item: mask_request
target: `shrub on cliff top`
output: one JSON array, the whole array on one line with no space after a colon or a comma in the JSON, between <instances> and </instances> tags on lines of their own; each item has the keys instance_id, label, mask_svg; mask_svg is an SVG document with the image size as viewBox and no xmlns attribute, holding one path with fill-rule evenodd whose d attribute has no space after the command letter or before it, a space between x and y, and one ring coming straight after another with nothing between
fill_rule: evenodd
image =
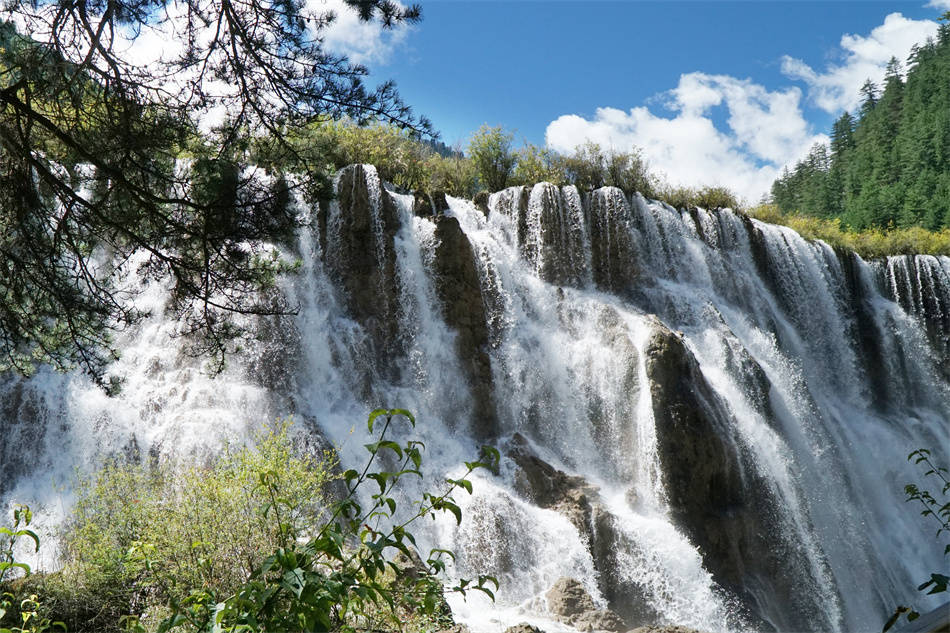
<instances>
[{"instance_id":1,"label":"shrub on cliff top","mask_svg":"<svg viewBox=\"0 0 950 633\"><path fill-rule=\"evenodd\" d=\"M775 204L758 205L749 211L749 215L765 222L787 226L791 228L807 239L820 239L834 247L846 248L854 251L865 258L883 257L888 255L913 254L950 255L950 229L931 231L918 226L903 228L890 227L886 229L875 228L857 231L845 229L840 219L827 219L798 214L783 214Z\"/></svg>"}]
</instances>

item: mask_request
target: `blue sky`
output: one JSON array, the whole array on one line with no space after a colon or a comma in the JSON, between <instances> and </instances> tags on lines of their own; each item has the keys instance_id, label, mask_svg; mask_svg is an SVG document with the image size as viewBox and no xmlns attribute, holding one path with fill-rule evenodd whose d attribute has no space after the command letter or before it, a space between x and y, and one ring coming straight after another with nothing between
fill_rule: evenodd
<instances>
[{"instance_id":1,"label":"blue sky","mask_svg":"<svg viewBox=\"0 0 950 633\"><path fill-rule=\"evenodd\" d=\"M515 132L518 139L567 151L587 139L621 150L637 144L654 169L678 184L726 184L751 201L762 195L783 166L800 158L814 142L822 140L834 118L857 101L857 89L867 76L878 80L890 55L905 59L911 44L935 32L937 17L950 8L950 0L903 2L559 2L458 1L438 0L422 3L424 18L419 25L386 33L344 21L329 38L330 45L369 65L375 79L394 78L404 99L432 120L447 144L462 143L482 124L501 125Z\"/></svg>"}]
</instances>

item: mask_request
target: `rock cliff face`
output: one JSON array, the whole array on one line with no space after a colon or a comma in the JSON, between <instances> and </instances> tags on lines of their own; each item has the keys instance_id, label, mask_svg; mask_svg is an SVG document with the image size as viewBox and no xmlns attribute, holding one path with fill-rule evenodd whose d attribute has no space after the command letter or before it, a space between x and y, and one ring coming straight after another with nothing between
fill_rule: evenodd
<instances>
[{"instance_id":1,"label":"rock cliff face","mask_svg":"<svg viewBox=\"0 0 950 633\"><path fill-rule=\"evenodd\" d=\"M673 517L702 551L705 564L722 585L741 597L745 604L744 617L755 620L765 614L778 630L806 630L811 625L807 617L789 617L769 612L768 601L776 596L795 607L793 614L809 614L823 606L809 587L789 578L782 570L807 567L808 563L792 543L782 542L779 510L781 502L757 470L741 440L732 428L727 408L707 382L682 337L658 324L647 346L647 365L664 484ZM760 628L767 626L761 619L755 625Z\"/></svg>"},{"instance_id":2,"label":"rock cliff face","mask_svg":"<svg viewBox=\"0 0 950 633\"><path fill-rule=\"evenodd\" d=\"M321 234L324 263L328 272L338 280L342 298L350 316L361 325L367 335L359 354L372 363L384 379L395 379L398 369L390 360L401 355L397 310L399 288L395 272L396 264L394 238L402 223L392 197L386 192L374 170L368 171L363 165L352 165L339 172L337 186L337 199L321 208L319 223L326 228ZM370 395L373 376L366 376L363 394Z\"/></svg>"},{"instance_id":3,"label":"rock cliff face","mask_svg":"<svg viewBox=\"0 0 950 633\"><path fill-rule=\"evenodd\" d=\"M362 393L369 398L375 381L381 378L392 381L399 381L399 364L392 361L405 355L407 342L400 329L399 307L401 288L397 268L395 238L411 219L406 210L400 212L398 200L386 190L374 172L361 165L354 165L341 170L337 186L338 197L321 211L319 223L324 227L322 247L327 268L339 281L341 295L350 315L359 323L367 334L361 355L369 361ZM411 204L411 213L434 225L435 248L429 271L445 323L455 334L455 350L470 389L474 412L471 427L475 436L486 440L497 434L497 417L492 386L492 372L489 351L488 320L475 258L471 245L455 218L442 214L448 208L444 192L428 195L416 194Z\"/></svg>"},{"instance_id":4,"label":"rock cliff face","mask_svg":"<svg viewBox=\"0 0 950 633\"><path fill-rule=\"evenodd\" d=\"M587 213L587 220L589 227L593 280L596 286L608 292L623 294L630 294L635 287L637 280L636 247L631 230L632 221L629 206L622 192L614 188L602 188L590 194Z\"/></svg>"},{"instance_id":5,"label":"rock cliff face","mask_svg":"<svg viewBox=\"0 0 950 633\"><path fill-rule=\"evenodd\" d=\"M443 216L433 218L437 243L433 265L436 289L446 323L457 332L456 349L470 384L477 415L473 428L474 433L481 439L493 437L497 432L497 419L492 387L492 373L489 355L489 342L488 321L477 268L470 242L462 231L456 218Z\"/></svg>"},{"instance_id":6,"label":"rock cliff face","mask_svg":"<svg viewBox=\"0 0 950 633\"><path fill-rule=\"evenodd\" d=\"M643 588L624 579L618 572L620 565L619 558L636 545L627 541L617 523L618 519L605 507L598 488L581 477L564 473L538 457L532 451L527 440L519 434L514 434L505 453L516 464L515 485L519 492L542 508L552 509L567 517L584 537L598 575L599 589L617 618L629 626L655 621L657 614L644 600ZM573 581L566 591L555 591L569 597L583 594L589 602L590 597ZM560 581L558 586L566 584Z\"/></svg>"},{"instance_id":7,"label":"rock cliff face","mask_svg":"<svg viewBox=\"0 0 950 633\"><path fill-rule=\"evenodd\" d=\"M546 598L549 610L561 621L570 625L582 632L614 632L618 633L627 630L624 622L615 614L609 610L597 608L592 598L580 582L572 578L564 577L557 581L554 585L546 594Z\"/></svg>"},{"instance_id":8,"label":"rock cliff face","mask_svg":"<svg viewBox=\"0 0 950 633\"><path fill-rule=\"evenodd\" d=\"M654 554L609 506L602 490L586 477L555 468L531 447L545 446L573 469L582 464L568 447L599 453L598 476L627 489L628 508L639 511L646 474L654 467L661 506L699 552L729 610L731 623L744 622L761 629L810 629L818 612L832 630L846 617L829 568L835 564L808 534L832 527L812 526L805 475L770 473L783 457L762 451L787 433L804 447L841 442L824 388L841 391L854 385L874 410L890 414L919 400L939 411L941 395L907 368L915 363L906 344L887 344L899 313L882 317L881 294L889 295L897 309L920 322L931 351L927 361L947 381L950 375L950 296L946 261L933 258L897 258L869 266L852 255L805 243L792 233L725 211L677 211L607 187L581 195L574 187L514 187L461 207L441 193L401 197L386 190L371 169L355 165L340 173L337 199L317 218L324 259L349 315L365 333L360 354L374 360L364 379L367 398L379 377L398 385L412 351L401 321L406 281L421 272L401 270L397 247L415 229L431 236L431 250L422 258L442 322L450 330L461 377L472 404L468 426L474 440L500 442L514 467L513 489L536 507L558 511L577 528L596 571L599 594L630 627L661 621L655 582L630 571L631 560L649 560ZM832 468L842 468L837 448L826 458L802 458ZM561 414L573 421L570 430L553 431ZM803 416L813 421L805 432L788 426ZM763 350L763 339L783 350L777 357ZM503 517L484 519L502 533ZM498 559L508 574L518 561ZM590 355L590 349L610 350L610 355ZM842 491L854 484L844 477Z\"/></svg>"},{"instance_id":9,"label":"rock cliff face","mask_svg":"<svg viewBox=\"0 0 950 633\"><path fill-rule=\"evenodd\" d=\"M48 410L49 404L40 392L23 379L13 378L4 387L4 396L0 403L0 456L3 474L0 478L0 496L9 492L18 477L31 471L31 469L43 467L43 449L47 433L47 428L43 421L54 412Z\"/></svg>"},{"instance_id":10,"label":"rock cliff face","mask_svg":"<svg viewBox=\"0 0 950 633\"><path fill-rule=\"evenodd\" d=\"M950 381L950 268L945 259L927 255L905 255L890 258L879 267L877 283L885 287L893 299L908 313L913 315L925 324L925 330L939 360L945 377Z\"/></svg>"}]
</instances>

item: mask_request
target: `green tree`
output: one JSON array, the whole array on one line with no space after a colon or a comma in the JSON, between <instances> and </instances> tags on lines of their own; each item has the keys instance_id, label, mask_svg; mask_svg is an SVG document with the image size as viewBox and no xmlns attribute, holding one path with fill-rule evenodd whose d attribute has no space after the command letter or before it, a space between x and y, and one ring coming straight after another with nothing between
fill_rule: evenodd
<instances>
[{"instance_id":1,"label":"green tree","mask_svg":"<svg viewBox=\"0 0 950 633\"><path fill-rule=\"evenodd\" d=\"M607 157L600 146L590 140L576 147L573 153L565 159L564 164L570 181L582 191L587 191L606 186L608 181L607 165Z\"/></svg>"},{"instance_id":2,"label":"green tree","mask_svg":"<svg viewBox=\"0 0 950 633\"><path fill-rule=\"evenodd\" d=\"M945 80L950 72L950 39L945 34L948 18L945 14L938 37L915 46L908 59L905 74L896 58L889 60L881 90L870 79L861 87L861 105L856 116L846 112L833 124L829 152L824 157L816 147L791 170L786 170L772 185L772 201L785 213L801 213L829 218L841 218L846 226L855 230L921 227L935 232L947 226L948 206L944 183L950 175L950 84Z\"/></svg>"},{"instance_id":3,"label":"green tree","mask_svg":"<svg viewBox=\"0 0 950 633\"><path fill-rule=\"evenodd\" d=\"M511 179L512 184L521 185L531 185L542 182L548 182L560 186L568 183L563 162L563 158L554 151L528 143L516 152L517 161Z\"/></svg>"},{"instance_id":4,"label":"green tree","mask_svg":"<svg viewBox=\"0 0 950 633\"><path fill-rule=\"evenodd\" d=\"M432 191L443 191L455 196L473 198L478 191L478 175L472 160L464 155L459 145L448 156L433 154L426 159L427 190Z\"/></svg>"},{"instance_id":5,"label":"green tree","mask_svg":"<svg viewBox=\"0 0 950 633\"><path fill-rule=\"evenodd\" d=\"M656 188L656 180L649 172L647 163L639 149L634 147L630 152L610 152L605 156L607 181L608 186L614 186L629 194L638 192L647 197L654 197Z\"/></svg>"},{"instance_id":6,"label":"green tree","mask_svg":"<svg viewBox=\"0 0 950 633\"><path fill-rule=\"evenodd\" d=\"M481 186L491 192L498 191L506 187L517 161L517 156L512 148L513 134L505 132L501 126L492 127L487 125L482 125L469 140L468 154L472 161Z\"/></svg>"},{"instance_id":7,"label":"green tree","mask_svg":"<svg viewBox=\"0 0 950 633\"><path fill-rule=\"evenodd\" d=\"M40 361L65 369L78 365L97 378L113 356L112 334L144 316L130 304L131 287L119 287L116 280L134 251L147 258L133 267L172 279L172 311L198 343L195 352L212 354L219 362L239 331L236 314L270 314L289 311L266 292L283 267L264 243L284 235L297 218L286 207L288 181L273 173L254 177L244 172L252 146L280 160L273 163L304 176L308 192L328 195L327 160L300 152L287 138L314 119L348 117L358 123L378 119L425 132L429 122L414 117L388 82L370 90L362 81L368 70L324 49L322 35L334 15L306 10L302 2L125 0L67 2L12 0L4 6L12 21L0 26L0 367L29 372ZM420 19L418 6L404 8L388 0L345 0L365 20L379 20L386 26ZM144 35L166 38L165 58L143 66L127 44ZM194 157L197 177L178 160ZM96 253L110 253L111 263L102 264Z\"/></svg>"}]
</instances>

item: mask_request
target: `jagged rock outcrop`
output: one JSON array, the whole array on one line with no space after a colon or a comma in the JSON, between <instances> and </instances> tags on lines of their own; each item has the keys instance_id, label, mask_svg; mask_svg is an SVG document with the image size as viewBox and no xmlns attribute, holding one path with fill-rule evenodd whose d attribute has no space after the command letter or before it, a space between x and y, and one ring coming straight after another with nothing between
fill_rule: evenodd
<instances>
[{"instance_id":1,"label":"jagged rock outcrop","mask_svg":"<svg viewBox=\"0 0 950 633\"><path fill-rule=\"evenodd\" d=\"M471 245L455 217L437 216L434 220L436 224L435 235L438 244L435 250L434 267L436 289L446 323L457 331L456 347L470 384L474 403L473 432L481 439L494 437L497 432L497 417L492 388L492 372L489 354L489 334L485 304L482 295L480 279Z\"/></svg>"},{"instance_id":2,"label":"jagged rock outcrop","mask_svg":"<svg viewBox=\"0 0 950 633\"><path fill-rule=\"evenodd\" d=\"M701 546L719 562L719 573L735 581L741 576L742 558L731 541L726 519L731 513L743 507L742 474L735 446L728 440L730 433L727 418L721 408L680 336L658 325L646 349L646 360L657 432L658 449L664 466L664 484L674 516L695 532Z\"/></svg>"},{"instance_id":3,"label":"jagged rock outcrop","mask_svg":"<svg viewBox=\"0 0 950 633\"><path fill-rule=\"evenodd\" d=\"M385 375L394 371L394 365L387 361L398 356L398 322L395 311L398 304L398 284L395 272L396 260L394 237L400 227L398 210L391 196L384 188L374 168L362 165L350 165L339 172L337 188L337 199L322 206L318 222L320 226L321 248L328 272L338 280L342 299L351 317L359 323L369 335L361 355L372 360L375 369Z\"/></svg>"},{"instance_id":4,"label":"jagged rock outcrop","mask_svg":"<svg viewBox=\"0 0 950 633\"><path fill-rule=\"evenodd\" d=\"M489 192L483 190L478 192L474 197L473 202L477 208L486 216L489 214L489 208L488 204L490 197Z\"/></svg>"},{"instance_id":5,"label":"jagged rock outcrop","mask_svg":"<svg viewBox=\"0 0 950 633\"><path fill-rule=\"evenodd\" d=\"M628 629L622 619L610 610L598 609L590 595L580 582L572 578L561 577L545 595L549 611L560 621L570 625L582 632L592 631L597 632L621 632Z\"/></svg>"},{"instance_id":6,"label":"jagged rock outcrop","mask_svg":"<svg viewBox=\"0 0 950 633\"><path fill-rule=\"evenodd\" d=\"M865 280L861 278L859 257L851 251L838 254L844 276L845 288L850 299L848 304L851 312L850 316L854 323L852 334L855 350L870 387L866 394L867 399L878 407L884 407L888 402L899 401L904 394L895 392L893 379L886 370L887 364L882 343L885 338L884 333L878 327L868 295Z\"/></svg>"},{"instance_id":7,"label":"jagged rock outcrop","mask_svg":"<svg viewBox=\"0 0 950 633\"><path fill-rule=\"evenodd\" d=\"M518 209L519 237L524 258L533 264L541 279L559 285L577 286L586 282L590 275L587 257L587 240L583 204L575 186L558 187L550 183L539 183L530 189L526 204L522 195Z\"/></svg>"},{"instance_id":8,"label":"jagged rock outcrop","mask_svg":"<svg viewBox=\"0 0 950 633\"><path fill-rule=\"evenodd\" d=\"M440 215L444 213L449 208L445 191L437 190L432 192L417 191L413 192L413 214L419 217L426 217Z\"/></svg>"},{"instance_id":9,"label":"jagged rock outcrop","mask_svg":"<svg viewBox=\"0 0 950 633\"><path fill-rule=\"evenodd\" d=\"M539 507L556 510L570 520L587 541L595 567L599 573L598 587L614 611L628 623L633 624L654 621L657 615L645 598L642 588L620 576L620 552L632 552L637 546L624 537L616 518L602 504L598 489L581 477L567 474L555 468L532 453L527 440L517 432L509 442L507 454L518 467L515 476L515 488Z\"/></svg>"},{"instance_id":10,"label":"jagged rock outcrop","mask_svg":"<svg viewBox=\"0 0 950 633\"><path fill-rule=\"evenodd\" d=\"M596 286L605 291L626 295L630 293L637 276L637 263L635 247L630 229L630 209L626 198L621 190L611 187L605 187L591 192L587 206L587 217L591 254L591 265L593 281Z\"/></svg>"},{"instance_id":11,"label":"jagged rock outcrop","mask_svg":"<svg viewBox=\"0 0 950 633\"><path fill-rule=\"evenodd\" d=\"M46 440L47 427L44 421L55 413L48 410L48 403L44 401L43 394L27 381L19 377L6 375L0 377L0 389L4 396L0 401L0 474L0 495L8 493L20 477L41 465L40 459Z\"/></svg>"},{"instance_id":12,"label":"jagged rock outcrop","mask_svg":"<svg viewBox=\"0 0 950 633\"><path fill-rule=\"evenodd\" d=\"M777 599L798 606L786 612L806 614L821 608L818 597L792 579L787 569L809 569L803 553L783 540L784 526L778 522L778 500L758 473L730 425L728 411L704 378L696 361L680 336L657 323L646 350L659 454L664 474L663 479L672 515L702 552L705 565L721 585L739 596L747 608L746 619L752 613L769 614L765 603ZM806 630L809 625L806 620L784 621L770 622L781 630ZM769 627L768 622L756 622L757 627Z\"/></svg>"},{"instance_id":13,"label":"jagged rock outcrop","mask_svg":"<svg viewBox=\"0 0 950 633\"><path fill-rule=\"evenodd\" d=\"M555 468L532 453L526 439L516 432L509 443L507 454L519 467L515 476L515 488L539 507L555 510L563 514L583 533L589 532L593 510L591 501L598 498L598 490L581 477L569 475Z\"/></svg>"},{"instance_id":14,"label":"jagged rock outcrop","mask_svg":"<svg viewBox=\"0 0 950 633\"><path fill-rule=\"evenodd\" d=\"M950 269L934 256L926 255L904 255L890 258L882 267L883 279L879 282L902 308L917 318L921 322L934 349L944 377L950 382Z\"/></svg>"}]
</instances>

